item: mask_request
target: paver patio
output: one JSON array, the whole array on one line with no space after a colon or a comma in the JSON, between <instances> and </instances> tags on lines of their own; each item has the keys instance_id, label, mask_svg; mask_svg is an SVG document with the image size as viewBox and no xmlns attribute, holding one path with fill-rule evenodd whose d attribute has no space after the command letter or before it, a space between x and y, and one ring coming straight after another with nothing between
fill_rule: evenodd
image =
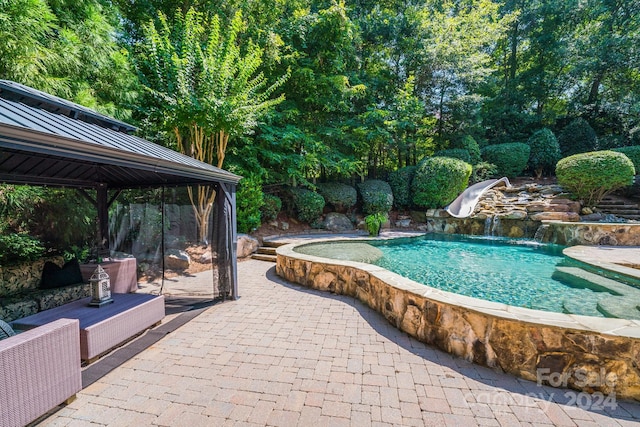
<instances>
[{"instance_id":1,"label":"paver patio","mask_svg":"<svg viewBox=\"0 0 640 427\"><path fill-rule=\"evenodd\" d=\"M640 403L618 402L615 409L596 410L592 405L597 399L569 390L545 387L472 364L421 343L394 328L380 315L354 299L306 289L286 283L275 275L273 263L252 260L239 263L240 300L215 305L83 390L74 401L42 422L43 426L76 426L97 425L120 426L380 426L471 426L475 425L504 426L556 425L567 426L640 426Z\"/></svg>"}]
</instances>

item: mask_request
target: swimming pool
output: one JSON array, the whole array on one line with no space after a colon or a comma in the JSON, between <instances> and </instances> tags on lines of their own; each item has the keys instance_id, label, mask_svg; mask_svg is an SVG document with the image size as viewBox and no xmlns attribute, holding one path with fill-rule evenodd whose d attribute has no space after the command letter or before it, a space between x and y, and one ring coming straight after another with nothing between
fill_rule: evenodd
<instances>
[{"instance_id":1,"label":"swimming pool","mask_svg":"<svg viewBox=\"0 0 640 427\"><path fill-rule=\"evenodd\" d=\"M368 242L382 253L378 257L367 256L365 261L379 266L422 284L446 291L513 306L553 312L601 317L640 318L640 313L620 308L630 297L640 304L640 289L586 272L562 255L563 246L537 243L529 240L453 235L431 234L420 237L374 241ZM338 259L348 259L350 245L354 245L352 252L355 257L365 243L321 243L296 249L304 253Z\"/></svg>"}]
</instances>

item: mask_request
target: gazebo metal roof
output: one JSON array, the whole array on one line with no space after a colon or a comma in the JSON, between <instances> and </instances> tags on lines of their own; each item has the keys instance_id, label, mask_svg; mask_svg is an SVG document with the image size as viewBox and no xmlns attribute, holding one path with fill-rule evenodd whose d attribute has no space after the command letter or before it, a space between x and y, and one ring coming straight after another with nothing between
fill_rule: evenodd
<instances>
[{"instance_id":1,"label":"gazebo metal roof","mask_svg":"<svg viewBox=\"0 0 640 427\"><path fill-rule=\"evenodd\" d=\"M136 127L103 115L77 104L11 81L0 80L0 182L87 188L95 187L97 183L105 184L111 189L159 186L202 184L217 182L237 184L241 177L130 134Z\"/></svg>"}]
</instances>

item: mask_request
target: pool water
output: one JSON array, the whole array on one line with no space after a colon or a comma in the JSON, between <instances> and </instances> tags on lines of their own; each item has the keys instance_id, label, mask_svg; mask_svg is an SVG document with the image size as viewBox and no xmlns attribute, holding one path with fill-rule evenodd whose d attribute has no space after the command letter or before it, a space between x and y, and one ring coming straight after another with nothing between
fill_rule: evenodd
<instances>
[{"instance_id":1,"label":"pool water","mask_svg":"<svg viewBox=\"0 0 640 427\"><path fill-rule=\"evenodd\" d=\"M383 252L383 257L377 260L375 264L415 281L438 289L473 297L531 309L604 317L597 307L601 301L610 297L620 298L619 294L594 287L595 291L584 286L553 279L557 266L572 265L562 254L563 247L516 239L502 239L445 235L428 235L423 237L371 242Z\"/></svg>"}]
</instances>

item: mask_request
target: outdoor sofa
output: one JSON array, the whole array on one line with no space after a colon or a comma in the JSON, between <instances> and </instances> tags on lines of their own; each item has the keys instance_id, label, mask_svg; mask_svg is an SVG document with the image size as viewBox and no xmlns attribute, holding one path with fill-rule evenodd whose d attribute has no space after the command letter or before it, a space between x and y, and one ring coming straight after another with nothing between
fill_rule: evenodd
<instances>
[{"instance_id":1,"label":"outdoor sofa","mask_svg":"<svg viewBox=\"0 0 640 427\"><path fill-rule=\"evenodd\" d=\"M23 426L32 422L61 404L72 399L82 388L80 353L79 323L78 319L60 319L45 325L0 340L0 364L2 371L0 375L0 426L4 427Z\"/></svg>"}]
</instances>

